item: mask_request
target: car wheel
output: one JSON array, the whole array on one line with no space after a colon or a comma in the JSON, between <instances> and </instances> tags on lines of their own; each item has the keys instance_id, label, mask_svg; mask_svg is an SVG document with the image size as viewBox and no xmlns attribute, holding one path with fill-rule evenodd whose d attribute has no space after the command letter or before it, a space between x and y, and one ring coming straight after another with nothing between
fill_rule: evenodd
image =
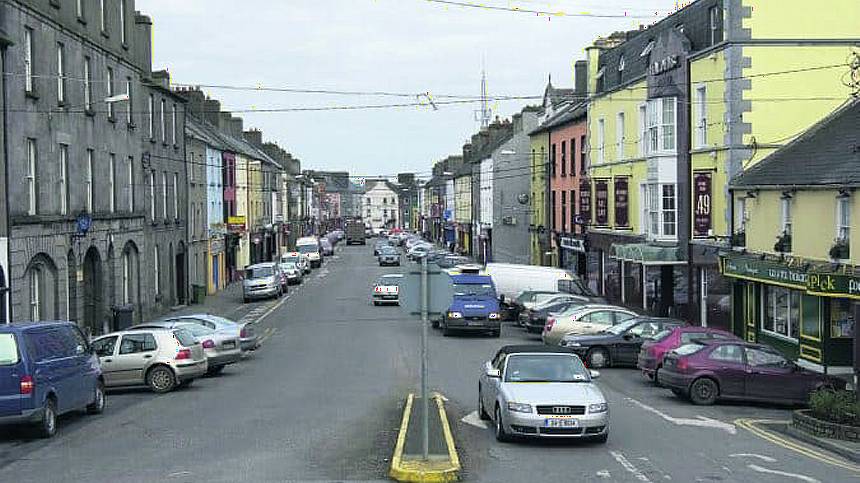
<instances>
[{"instance_id":1,"label":"car wheel","mask_svg":"<svg viewBox=\"0 0 860 483\"><path fill-rule=\"evenodd\" d=\"M433 320L431 320L431 327L434 329L438 329L440 326L439 320L435 319Z\"/></svg>"},{"instance_id":2,"label":"car wheel","mask_svg":"<svg viewBox=\"0 0 860 483\"><path fill-rule=\"evenodd\" d=\"M165 393L171 391L177 384L176 378L171 369L165 366L156 366L147 373L146 382L152 391L158 393Z\"/></svg>"},{"instance_id":3,"label":"car wheel","mask_svg":"<svg viewBox=\"0 0 860 483\"><path fill-rule=\"evenodd\" d=\"M106 401L104 384L100 381L98 381L95 388L93 402L86 407L87 414L100 414L103 412L106 405Z\"/></svg>"},{"instance_id":4,"label":"car wheel","mask_svg":"<svg viewBox=\"0 0 860 483\"><path fill-rule=\"evenodd\" d=\"M375 301L373 301L373 305L375 306L379 306L379 302Z\"/></svg>"},{"instance_id":5,"label":"car wheel","mask_svg":"<svg viewBox=\"0 0 860 483\"><path fill-rule=\"evenodd\" d=\"M43 438L52 438L56 433L57 416L56 411L56 404L53 398L50 397L46 399L42 414L42 417L38 424L37 429L38 435Z\"/></svg>"},{"instance_id":6,"label":"car wheel","mask_svg":"<svg viewBox=\"0 0 860 483\"><path fill-rule=\"evenodd\" d=\"M221 374L226 366L222 365L218 366L210 367L207 371L207 375L213 376Z\"/></svg>"},{"instance_id":7,"label":"car wheel","mask_svg":"<svg viewBox=\"0 0 860 483\"><path fill-rule=\"evenodd\" d=\"M250 299L246 297L244 298L243 299L243 303L247 304L248 303L250 302Z\"/></svg>"},{"instance_id":8,"label":"car wheel","mask_svg":"<svg viewBox=\"0 0 860 483\"><path fill-rule=\"evenodd\" d=\"M510 441L510 436L504 428L504 424L502 420L500 407L499 409L498 405L495 410L495 436L497 440L501 442L505 442Z\"/></svg>"},{"instance_id":9,"label":"car wheel","mask_svg":"<svg viewBox=\"0 0 860 483\"><path fill-rule=\"evenodd\" d=\"M607 432L603 434L592 438L592 442L593 441L600 444L604 444L607 442L608 438L608 432Z\"/></svg>"},{"instance_id":10,"label":"car wheel","mask_svg":"<svg viewBox=\"0 0 860 483\"><path fill-rule=\"evenodd\" d=\"M716 401L718 394L718 386L713 380L706 378L701 378L694 381L690 389L690 398L695 405L712 405Z\"/></svg>"},{"instance_id":11,"label":"car wheel","mask_svg":"<svg viewBox=\"0 0 860 483\"><path fill-rule=\"evenodd\" d=\"M587 357L588 364L589 368L601 368L609 366L610 362L608 351L603 348L593 348L588 352Z\"/></svg>"},{"instance_id":12,"label":"car wheel","mask_svg":"<svg viewBox=\"0 0 860 483\"><path fill-rule=\"evenodd\" d=\"M481 420L491 420L485 409L483 402L482 395L482 391L479 383L478 398L478 415Z\"/></svg>"}]
</instances>

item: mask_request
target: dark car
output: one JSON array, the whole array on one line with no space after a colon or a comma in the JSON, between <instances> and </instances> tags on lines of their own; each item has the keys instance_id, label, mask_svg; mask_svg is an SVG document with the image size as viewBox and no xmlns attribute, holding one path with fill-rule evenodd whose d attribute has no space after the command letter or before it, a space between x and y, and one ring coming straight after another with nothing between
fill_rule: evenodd
<instances>
[{"instance_id":1,"label":"dark car","mask_svg":"<svg viewBox=\"0 0 860 483\"><path fill-rule=\"evenodd\" d=\"M711 405L719 399L757 401L790 404L807 404L811 392L823 388L844 389L846 384L844 380L807 370L788 360L776 350L768 346L736 340L708 339L684 345L668 353L664 360L662 369L658 375L660 384L670 389L679 397L688 398L696 405Z\"/></svg>"},{"instance_id":2,"label":"dark car","mask_svg":"<svg viewBox=\"0 0 860 483\"><path fill-rule=\"evenodd\" d=\"M42 437L52 437L56 432L57 417L62 414L83 409L92 414L102 413L105 405L104 381L98 357L77 325L71 322L23 322L0 326L0 424L34 424Z\"/></svg>"},{"instance_id":3,"label":"dark car","mask_svg":"<svg viewBox=\"0 0 860 483\"><path fill-rule=\"evenodd\" d=\"M547 317L551 314L563 312L569 308L590 303L590 299L585 297L575 297L577 298L560 300L538 308L530 309L525 309L519 316L521 322L530 333L541 333L546 323Z\"/></svg>"},{"instance_id":4,"label":"dark car","mask_svg":"<svg viewBox=\"0 0 860 483\"><path fill-rule=\"evenodd\" d=\"M450 254L447 254L438 258L434 261L439 268L444 269L450 269L455 267L459 265L472 263L472 259L468 257Z\"/></svg>"},{"instance_id":5,"label":"dark car","mask_svg":"<svg viewBox=\"0 0 860 483\"><path fill-rule=\"evenodd\" d=\"M666 330L687 325L684 321L666 318L644 317L636 317L610 327L597 335L569 335L564 337L561 342L562 346L570 348L580 356L590 368L599 368L609 366L636 366L641 345L646 341L651 339Z\"/></svg>"},{"instance_id":6,"label":"dark car","mask_svg":"<svg viewBox=\"0 0 860 483\"><path fill-rule=\"evenodd\" d=\"M719 329L697 326L682 326L665 330L642 344L639 354L637 364L645 377L659 384L656 375L661 368L665 354L674 349L686 344L703 339L739 339L734 334Z\"/></svg>"},{"instance_id":7,"label":"dark car","mask_svg":"<svg viewBox=\"0 0 860 483\"><path fill-rule=\"evenodd\" d=\"M391 246L387 240L388 239L379 239L374 243L373 254L374 256L378 256L380 252L380 250L384 247L391 247Z\"/></svg>"},{"instance_id":8,"label":"dark car","mask_svg":"<svg viewBox=\"0 0 860 483\"><path fill-rule=\"evenodd\" d=\"M388 246L384 246L380 248L377 258L380 266L393 265L400 266L401 262L401 258L399 253L394 247Z\"/></svg>"}]
</instances>

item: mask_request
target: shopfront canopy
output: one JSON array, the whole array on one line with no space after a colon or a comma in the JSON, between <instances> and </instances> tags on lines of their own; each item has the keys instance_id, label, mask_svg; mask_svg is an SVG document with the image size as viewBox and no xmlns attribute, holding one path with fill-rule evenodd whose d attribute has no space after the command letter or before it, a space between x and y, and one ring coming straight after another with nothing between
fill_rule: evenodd
<instances>
[{"instance_id":1,"label":"shopfront canopy","mask_svg":"<svg viewBox=\"0 0 860 483\"><path fill-rule=\"evenodd\" d=\"M644 243L638 243L634 244L613 244L611 257L616 259L648 266L679 265L685 265L686 263L679 248L675 246L663 246Z\"/></svg>"}]
</instances>

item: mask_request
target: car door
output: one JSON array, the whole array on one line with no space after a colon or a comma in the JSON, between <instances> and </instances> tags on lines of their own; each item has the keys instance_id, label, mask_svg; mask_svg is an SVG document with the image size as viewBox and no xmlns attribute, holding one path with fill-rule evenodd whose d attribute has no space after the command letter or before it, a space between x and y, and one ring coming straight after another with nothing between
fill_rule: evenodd
<instances>
[{"instance_id":1,"label":"car door","mask_svg":"<svg viewBox=\"0 0 860 483\"><path fill-rule=\"evenodd\" d=\"M111 386L118 385L115 360L115 353L119 336L107 336L94 340L91 345L93 350L99 358L103 376L106 386Z\"/></svg>"},{"instance_id":2,"label":"car door","mask_svg":"<svg viewBox=\"0 0 860 483\"><path fill-rule=\"evenodd\" d=\"M144 378L145 370L151 362L156 352L153 335L147 332L125 333L119 343L119 348L114 359L116 367L116 377L120 385L137 385L144 384Z\"/></svg>"},{"instance_id":3,"label":"car door","mask_svg":"<svg viewBox=\"0 0 860 483\"><path fill-rule=\"evenodd\" d=\"M727 397L744 397L746 391L747 379L747 374L743 349L741 346L734 344L723 344L713 348L708 357L713 366L716 377L717 376L720 389L720 395Z\"/></svg>"},{"instance_id":4,"label":"car door","mask_svg":"<svg viewBox=\"0 0 860 483\"><path fill-rule=\"evenodd\" d=\"M603 330L614 325L614 316L611 310L597 310L586 315L580 319L580 322L576 323L577 327L573 330L578 330L584 333L592 334Z\"/></svg>"},{"instance_id":5,"label":"car door","mask_svg":"<svg viewBox=\"0 0 860 483\"><path fill-rule=\"evenodd\" d=\"M619 340L613 346L614 348L613 361L620 364L635 364L641 347L646 338L651 336L660 330L657 322L643 321L629 328L626 332L621 335Z\"/></svg>"},{"instance_id":6,"label":"car door","mask_svg":"<svg viewBox=\"0 0 860 483\"><path fill-rule=\"evenodd\" d=\"M758 399L764 399L772 401L793 401L798 400L794 390L792 379L795 375L794 364L785 359L781 354L759 347L746 347L745 352L747 368L746 385L746 395L751 398Z\"/></svg>"},{"instance_id":7,"label":"car door","mask_svg":"<svg viewBox=\"0 0 860 483\"><path fill-rule=\"evenodd\" d=\"M484 406L488 413L492 415L493 409L497 400L500 389L501 377L489 377L485 375L486 385L481 387L487 387L483 394ZM499 370L501 372L504 367L504 362L506 357L506 353L499 352L490 363L490 368Z\"/></svg>"},{"instance_id":8,"label":"car door","mask_svg":"<svg viewBox=\"0 0 860 483\"><path fill-rule=\"evenodd\" d=\"M71 376L75 382L72 385L75 392L73 397L76 402L76 407L83 407L92 402L97 374L93 370L90 360L92 357L90 346L78 327L72 326L64 326L62 329L65 336L71 344L73 348L72 357L73 362L72 366L74 372Z\"/></svg>"}]
</instances>

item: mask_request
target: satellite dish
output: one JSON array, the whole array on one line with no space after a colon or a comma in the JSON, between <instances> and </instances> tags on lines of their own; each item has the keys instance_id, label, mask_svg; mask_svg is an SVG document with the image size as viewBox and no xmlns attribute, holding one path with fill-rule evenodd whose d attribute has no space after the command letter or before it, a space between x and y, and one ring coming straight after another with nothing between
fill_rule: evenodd
<instances>
[{"instance_id":1,"label":"satellite dish","mask_svg":"<svg viewBox=\"0 0 860 483\"><path fill-rule=\"evenodd\" d=\"M520 204L525 205L529 203L530 197L528 193L521 193L521 194L517 196L517 200Z\"/></svg>"}]
</instances>

